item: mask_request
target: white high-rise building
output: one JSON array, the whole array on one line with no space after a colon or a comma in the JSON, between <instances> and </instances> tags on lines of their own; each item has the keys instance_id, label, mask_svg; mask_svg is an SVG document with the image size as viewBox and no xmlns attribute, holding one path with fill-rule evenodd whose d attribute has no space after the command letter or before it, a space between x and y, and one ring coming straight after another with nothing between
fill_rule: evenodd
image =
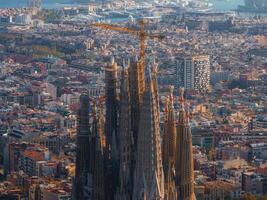
<instances>
[{"instance_id":1,"label":"white high-rise building","mask_svg":"<svg viewBox=\"0 0 267 200\"><path fill-rule=\"evenodd\" d=\"M208 90L210 86L210 57L207 55L200 55L196 56L191 56L177 59L177 86L179 87L183 87L187 90L194 90L198 92L204 92Z\"/></svg>"}]
</instances>

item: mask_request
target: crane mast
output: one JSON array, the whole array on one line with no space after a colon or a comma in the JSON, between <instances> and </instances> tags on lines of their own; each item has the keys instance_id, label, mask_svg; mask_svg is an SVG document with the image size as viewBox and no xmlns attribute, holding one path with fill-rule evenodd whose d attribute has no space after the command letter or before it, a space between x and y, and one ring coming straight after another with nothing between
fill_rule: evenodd
<instances>
[{"instance_id":1,"label":"crane mast","mask_svg":"<svg viewBox=\"0 0 267 200\"><path fill-rule=\"evenodd\" d=\"M146 57L145 53L146 47L146 42L147 38L152 39L157 39L161 40L165 37L161 35L151 34L145 32L145 23L144 19L143 19L139 21L140 26L140 30L137 30L125 27L121 27L116 25L112 25L103 23L95 23L91 25L97 27L99 27L108 30L112 30L125 33L128 33L135 36L139 37L140 41L140 62L142 66L143 70L144 68L144 66Z\"/></svg>"}]
</instances>

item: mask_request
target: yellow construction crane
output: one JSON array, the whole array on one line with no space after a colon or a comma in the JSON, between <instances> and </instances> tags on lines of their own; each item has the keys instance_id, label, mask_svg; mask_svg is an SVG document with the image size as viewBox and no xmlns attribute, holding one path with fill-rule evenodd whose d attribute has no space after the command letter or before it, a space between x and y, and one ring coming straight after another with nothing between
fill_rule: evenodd
<instances>
[{"instance_id":1,"label":"yellow construction crane","mask_svg":"<svg viewBox=\"0 0 267 200\"><path fill-rule=\"evenodd\" d=\"M133 29L124 27L119 27L121 26L107 24L101 23L95 23L91 25L94 26L99 27L104 29L117 31L131 34L139 37L140 39L140 60L143 65L145 62L145 58L146 40L148 38L153 39L157 39L161 40L165 37L163 35L151 34L145 32L145 23L144 19L143 19L139 21L140 27L140 29L138 30Z\"/></svg>"}]
</instances>

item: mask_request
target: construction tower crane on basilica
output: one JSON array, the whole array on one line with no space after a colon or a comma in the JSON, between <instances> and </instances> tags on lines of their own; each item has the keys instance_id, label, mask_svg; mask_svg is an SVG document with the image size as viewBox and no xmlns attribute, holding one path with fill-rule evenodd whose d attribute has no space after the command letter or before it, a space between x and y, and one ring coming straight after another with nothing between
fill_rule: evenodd
<instances>
[{"instance_id":1,"label":"construction tower crane on basilica","mask_svg":"<svg viewBox=\"0 0 267 200\"><path fill-rule=\"evenodd\" d=\"M139 61L135 61L130 63L129 72L129 84L131 97L132 127L131 125L133 135L134 143L134 147L136 151L137 138L138 136L138 130L140 114L141 104L142 106L143 97L145 89L145 68L146 52L145 54L146 48L146 39L156 39L161 40L165 37L163 35L146 33L145 28L146 23L144 19L139 21L140 29L138 30L125 27L122 27L115 25L100 23L95 23L90 26L97 27L102 28L102 29L118 31L124 33L128 33L135 36L139 37L140 41L140 56Z\"/></svg>"},{"instance_id":2,"label":"construction tower crane on basilica","mask_svg":"<svg viewBox=\"0 0 267 200\"><path fill-rule=\"evenodd\" d=\"M148 38L151 39L157 39L161 40L165 37L163 35L153 34L152 34L145 32L145 23L146 23L144 19L143 19L139 21L140 26L140 30L137 30L125 27L121 27L116 25L112 25L103 23L95 23L91 25L97 27L99 27L108 30L112 30L121 32L128 33L132 35L138 36L140 39L140 60L142 63L144 68L145 61L146 55L145 56L146 45L146 41Z\"/></svg>"}]
</instances>

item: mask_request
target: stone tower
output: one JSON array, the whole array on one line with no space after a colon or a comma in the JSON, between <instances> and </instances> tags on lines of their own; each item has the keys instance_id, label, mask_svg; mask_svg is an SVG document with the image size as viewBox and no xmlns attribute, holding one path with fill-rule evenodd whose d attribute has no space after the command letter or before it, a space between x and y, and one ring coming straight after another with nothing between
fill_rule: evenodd
<instances>
[{"instance_id":1,"label":"stone tower","mask_svg":"<svg viewBox=\"0 0 267 200\"><path fill-rule=\"evenodd\" d=\"M133 176L133 139L131 127L131 114L130 95L129 86L128 73L128 69L123 69L122 74L121 82L120 99L120 106L119 129L119 152L120 168L119 177L120 175L119 183L119 187L116 196L116 200L129 200L131 199L133 180L132 182Z\"/></svg>"},{"instance_id":2,"label":"stone tower","mask_svg":"<svg viewBox=\"0 0 267 200\"><path fill-rule=\"evenodd\" d=\"M106 68L105 73L105 84L106 90L105 94L106 98L106 114L105 127L105 131L107 142L107 144L111 150L112 141L112 138L117 138L117 116L118 118L117 112L118 108L117 89L117 78L118 68L117 64L114 60L114 58L111 59L111 64Z\"/></svg>"},{"instance_id":3,"label":"stone tower","mask_svg":"<svg viewBox=\"0 0 267 200\"><path fill-rule=\"evenodd\" d=\"M132 130L134 141L134 147L136 151L138 132L139 129L140 111L143 99L143 96L145 88L145 72L143 66L140 61L138 63L137 58L135 61L131 61L130 63L129 72L129 84L130 90L131 106Z\"/></svg>"},{"instance_id":4,"label":"stone tower","mask_svg":"<svg viewBox=\"0 0 267 200\"><path fill-rule=\"evenodd\" d=\"M175 177L175 160L176 138L176 114L174 109L173 100L173 86L171 86L170 89L170 93L166 100L165 115L164 129L163 140L163 166L165 181L165 200L175 200L176 198Z\"/></svg>"},{"instance_id":5,"label":"stone tower","mask_svg":"<svg viewBox=\"0 0 267 200\"><path fill-rule=\"evenodd\" d=\"M137 155L135 168L134 181L133 200L164 200L164 177L162 163L162 157L160 135L159 118L158 107L158 103L155 85L151 76L151 72L149 72L145 90L144 95L140 116L138 135L137 146Z\"/></svg>"},{"instance_id":6,"label":"stone tower","mask_svg":"<svg viewBox=\"0 0 267 200\"><path fill-rule=\"evenodd\" d=\"M89 163L90 168L90 172L92 179L92 197L91 199L105 200L104 175L104 148L103 139L100 137L103 137L101 132L100 125L101 127L100 122L99 116L97 114L97 110L96 105L94 105L93 109L93 113L92 119L93 117L92 128L92 135L90 139L90 165Z\"/></svg>"},{"instance_id":7,"label":"stone tower","mask_svg":"<svg viewBox=\"0 0 267 200\"><path fill-rule=\"evenodd\" d=\"M84 199L83 200L91 199L90 195L91 185L91 181L89 176L90 172L90 166L89 168L90 158L90 149L89 151L90 144L90 140L89 117L89 97L86 95L82 94L80 98L80 108L78 112L77 121L77 142L76 159L76 163L75 188L75 192L74 196L76 200Z\"/></svg>"},{"instance_id":8,"label":"stone tower","mask_svg":"<svg viewBox=\"0 0 267 200\"><path fill-rule=\"evenodd\" d=\"M191 129L189 123L188 114L185 110L184 93L184 89L180 89L180 103L181 109L180 107L179 114L178 123L176 127L176 153L175 158L176 156L175 165L175 179L177 194L177 200L195 200L194 187L194 178L193 159L192 140Z\"/></svg>"},{"instance_id":9,"label":"stone tower","mask_svg":"<svg viewBox=\"0 0 267 200\"><path fill-rule=\"evenodd\" d=\"M108 200L113 200L115 195L115 191L118 183L119 170L118 155L118 135L117 130L118 110L117 87L117 78L118 68L117 64L112 57L111 65L107 66L105 73L106 101L104 102L106 103L105 128L107 155L105 161L105 191L107 195L106 198Z\"/></svg>"}]
</instances>

